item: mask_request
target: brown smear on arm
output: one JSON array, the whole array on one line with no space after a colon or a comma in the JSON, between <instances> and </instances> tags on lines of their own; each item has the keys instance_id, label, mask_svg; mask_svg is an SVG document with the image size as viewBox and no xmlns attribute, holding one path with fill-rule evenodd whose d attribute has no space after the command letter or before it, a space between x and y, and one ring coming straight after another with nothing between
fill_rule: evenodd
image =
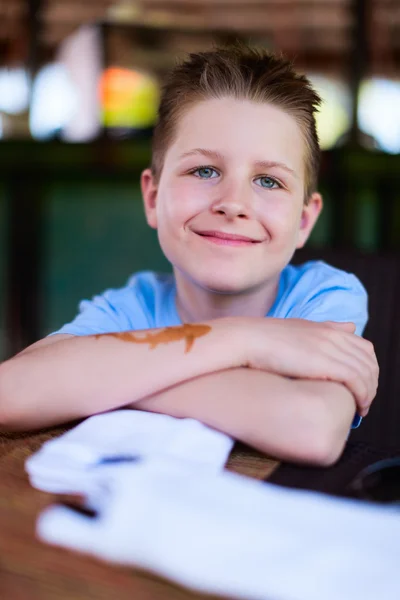
<instances>
[{"instance_id":1,"label":"brown smear on arm","mask_svg":"<svg viewBox=\"0 0 400 600\"><path fill-rule=\"evenodd\" d=\"M211 326L199 324L183 324L185 325L164 328L156 333L148 333L139 335L133 331L118 332L105 334L98 334L94 336L97 339L107 335L123 341L142 344L145 343L150 345L150 349L154 349L160 344L167 344L174 341L179 341L184 339L186 343L185 348L185 353L189 352L193 346L195 339L205 335L211 331Z\"/></svg>"}]
</instances>

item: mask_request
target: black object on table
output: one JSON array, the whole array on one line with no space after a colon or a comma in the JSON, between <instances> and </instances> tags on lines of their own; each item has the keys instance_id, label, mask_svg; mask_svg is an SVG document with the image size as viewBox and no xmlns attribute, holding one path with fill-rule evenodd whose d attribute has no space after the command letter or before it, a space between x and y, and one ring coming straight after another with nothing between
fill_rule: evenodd
<instances>
[{"instance_id":1,"label":"black object on table","mask_svg":"<svg viewBox=\"0 0 400 600\"><path fill-rule=\"evenodd\" d=\"M368 467L379 461L400 457L400 447L390 450L377 448L362 442L348 442L342 456L336 464L331 467L317 467L284 463L279 466L268 478L268 482L286 487L319 492L337 496L351 498L363 496L355 491L354 484L362 471Z\"/></svg>"}]
</instances>

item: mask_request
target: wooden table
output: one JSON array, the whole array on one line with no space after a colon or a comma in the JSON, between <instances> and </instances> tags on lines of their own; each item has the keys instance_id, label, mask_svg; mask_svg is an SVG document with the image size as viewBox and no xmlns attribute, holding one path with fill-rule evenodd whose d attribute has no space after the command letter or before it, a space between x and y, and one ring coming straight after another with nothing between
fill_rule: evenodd
<instances>
[{"instance_id":1,"label":"wooden table","mask_svg":"<svg viewBox=\"0 0 400 600\"><path fill-rule=\"evenodd\" d=\"M61 496L39 492L31 487L24 470L25 460L47 440L60 435L67 428L57 428L42 432L26 434L0 434L0 600L7 600L187 600L206 597L211 600L215 597L193 593L150 574L132 568L115 566L81 554L43 544L35 538L35 524L38 513ZM238 444L232 452L226 465L227 469L257 479L264 479L271 475L278 465L277 462Z\"/></svg>"},{"instance_id":2,"label":"wooden table","mask_svg":"<svg viewBox=\"0 0 400 600\"><path fill-rule=\"evenodd\" d=\"M43 544L35 538L35 524L38 513L52 502L60 500L60 496L40 492L31 487L24 470L25 460L47 440L62 434L68 428L62 427L41 432L25 434L0 434L0 600L189 600L205 598L215 600L214 596L193 593L158 577L130 567L115 566L81 554ZM277 462L244 446L236 445L233 450L226 465L227 469L253 478L295 488L303 488L331 494L343 495L347 485L362 468L378 460L400 454L400 448L389 449L378 449L361 442L349 442L341 458L335 466L328 468L309 467ZM63 500L72 499L64 496Z\"/></svg>"}]
</instances>

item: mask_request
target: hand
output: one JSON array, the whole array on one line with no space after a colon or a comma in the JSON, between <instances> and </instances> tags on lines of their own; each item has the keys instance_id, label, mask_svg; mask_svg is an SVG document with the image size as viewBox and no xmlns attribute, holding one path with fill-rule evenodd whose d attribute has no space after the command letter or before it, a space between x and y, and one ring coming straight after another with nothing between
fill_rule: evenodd
<instances>
[{"instance_id":1,"label":"hand","mask_svg":"<svg viewBox=\"0 0 400 600\"><path fill-rule=\"evenodd\" d=\"M356 327L355 323L347 322L340 322L326 321L325 323L340 330L345 331L352 333L355 333ZM367 416L371 404L376 394L376 390L375 388L375 393L367 406L362 406L358 407L358 413L363 417ZM379 371L379 367L376 356L374 351L376 365L375 366L377 370L376 376L376 389L378 384Z\"/></svg>"},{"instance_id":2,"label":"hand","mask_svg":"<svg viewBox=\"0 0 400 600\"><path fill-rule=\"evenodd\" d=\"M354 396L359 416L366 416L377 391L379 369L373 345L369 341L355 335L355 323L340 323L327 321L319 323L301 319L244 318L240 320L247 333L245 345L247 352L246 366L300 379L310 379L331 380L344 384Z\"/></svg>"}]
</instances>

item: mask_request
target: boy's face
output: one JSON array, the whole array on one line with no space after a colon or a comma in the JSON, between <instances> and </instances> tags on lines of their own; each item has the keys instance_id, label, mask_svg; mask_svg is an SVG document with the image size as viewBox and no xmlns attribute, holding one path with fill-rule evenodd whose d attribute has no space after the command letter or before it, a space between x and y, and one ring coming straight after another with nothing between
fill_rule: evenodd
<instances>
[{"instance_id":1,"label":"boy's face","mask_svg":"<svg viewBox=\"0 0 400 600\"><path fill-rule=\"evenodd\" d=\"M173 144L168 148L158 186L154 182L149 168L142 175L142 189L147 219L150 226L157 229L161 247L167 258L182 275L208 290L223 293L240 293L256 289L275 279L290 260L296 248L303 246L322 208L322 200L318 193L311 196L308 206L304 206L305 175L305 146L301 131L293 117L274 106L229 98L205 100L196 104L181 117ZM214 232L247 237L249 241L222 240L204 232Z\"/></svg>"}]
</instances>

